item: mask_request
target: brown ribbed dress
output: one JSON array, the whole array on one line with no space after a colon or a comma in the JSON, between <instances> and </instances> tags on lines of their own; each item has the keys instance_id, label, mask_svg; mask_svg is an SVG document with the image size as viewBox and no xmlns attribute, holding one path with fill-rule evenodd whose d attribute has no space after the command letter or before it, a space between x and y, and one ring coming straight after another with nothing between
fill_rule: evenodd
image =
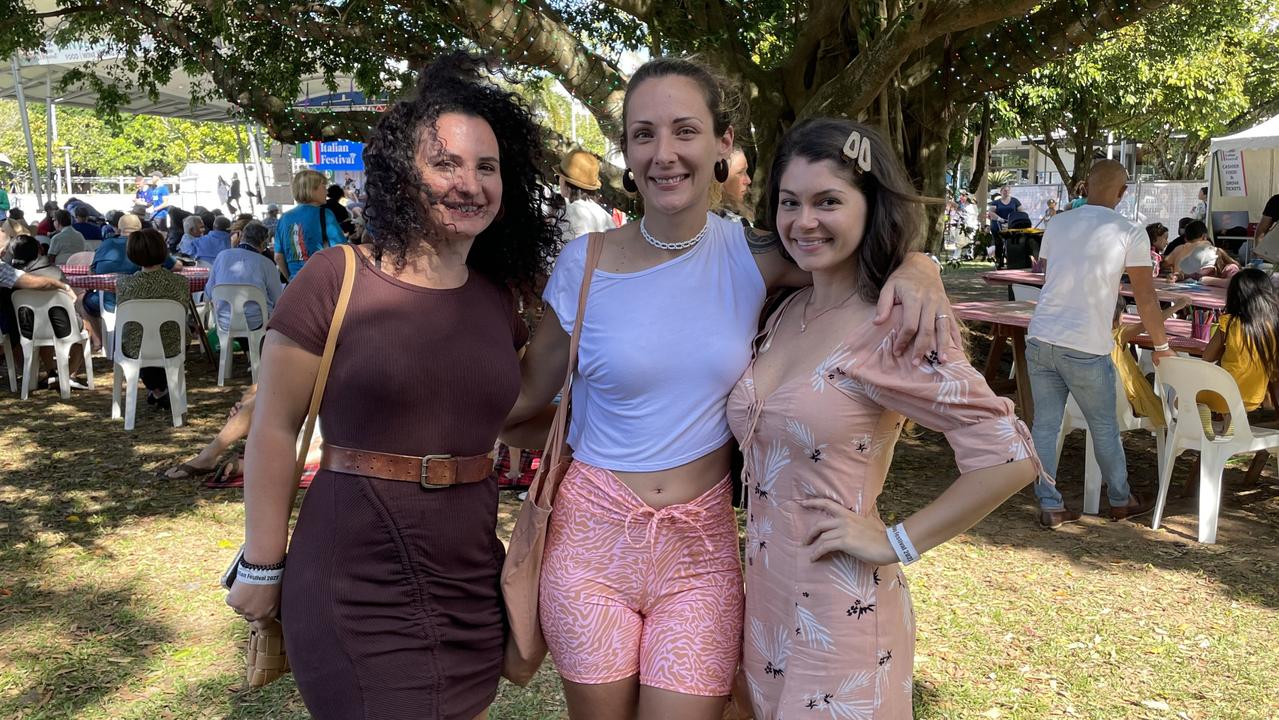
<instances>
[{"instance_id":1,"label":"brown ribbed dress","mask_svg":"<svg viewBox=\"0 0 1279 720\"><path fill-rule=\"evenodd\" d=\"M503 647L503 618L498 584L503 549L495 534L497 486L494 480L429 491L414 484L321 471L307 492L290 545L281 612L291 664L307 708L319 720L472 718L495 698ZM510 292L474 272L460 289L433 290L401 282L374 267L357 251L361 260L348 313L339 338L319 418L325 441L345 447L409 455L437 454L474 455L489 452L519 389L518 349L528 334L515 312ZM340 249L327 249L313 256L288 287L268 325L320 356L341 282L344 259Z\"/></svg>"}]
</instances>

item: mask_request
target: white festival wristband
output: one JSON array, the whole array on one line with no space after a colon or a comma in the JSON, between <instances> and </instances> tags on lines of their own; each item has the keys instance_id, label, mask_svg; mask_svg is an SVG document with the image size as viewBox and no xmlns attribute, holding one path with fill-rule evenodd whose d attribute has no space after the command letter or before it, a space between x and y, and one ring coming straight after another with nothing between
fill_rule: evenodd
<instances>
[{"instance_id":1,"label":"white festival wristband","mask_svg":"<svg viewBox=\"0 0 1279 720\"><path fill-rule=\"evenodd\" d=\"M887 529L887 534L890 542L902 565L908 565L920 559L920 555L914 547L907 534L903 524L899 524Z\"/></svg>"},{"instance_id":2,"label":"white festival wristband","mask_svg":"<svg viewBox=\"0 0 1279 720\"><path fill-rule=\"evenodd\" d=\"M1157 352L1168 351L1170 348L1169 343L1165 342L1160 344L1153 346L1153 351Z\"/></svg>"},{"instance_id":3,"label":"white festival wristband","mask_svg":"<svg viewBox=\"0 0 1279 720\"><path fill-rule=\"evenodd\" d=\"M236 568L236 581L246 584L253 585L273 585L281 583L284 572L284 568L266 569L258 569L248 568L241 564Z\"/></svg>"}]
</instances>

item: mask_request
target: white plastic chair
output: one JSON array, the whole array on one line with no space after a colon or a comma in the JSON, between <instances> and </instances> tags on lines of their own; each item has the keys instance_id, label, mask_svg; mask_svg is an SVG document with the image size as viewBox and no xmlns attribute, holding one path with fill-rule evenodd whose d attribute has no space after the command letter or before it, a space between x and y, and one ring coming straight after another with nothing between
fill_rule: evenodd
<instances>
[{"instance_id":1,"label":"white plastic chair","mask_svg":"<svg viewBox=\"0 0 1279 720\"><path fill-rule=\"evenodd\" d=\"M187 409L185 368L186 328L186 307L172 300L156 299L152 300L131 300L120 304L117 309L120 332L116 335L115 360L112 389L112 419L121 418L120 392L123 379L126 394L124 411L125 429L131 431L135 425L137 392L141 367L164 367L174 428L180 427ZM169 322L176 324L180 333L182 350L175 357L165 357L160 327ZM130 323L136 323L141 327L142 337L137 358L129 358L122 351L124 328Z\"/></svg>"},{"instance_id":2,"label":"white plastic chair","mask_svg":"<svg viewBox=\"0 0 1279 720\"><path fill-rule=\"evenodd\" d=\"M1040 296L1041 288L1032 285L1020 284L1015 283L1010 285L1012 292L1014 301L1033 301L1037 302ZM1008 375L1009 379L1014 379L1016 376L1016 364L1014 361Z\"/></svg>"},{"instance_id":3,"label":"white plastic chair","mask_svg":"<svg viewBox=\"0 0 1279 720\"><path fill-rule=\"evenodd\" d=\"M27 307L33 314L34 318L31 337L25 337L19 331L19 339L27 367L23 374L21 399L26 400L29 395L30 387L38 375L38 347L53 347L57 367L60 395L62 399L70 399L69 355L76 342L82 345L88 387L92 390L94 383L89 336L82 326L77 327L79 320L71 297L60 290L14 290L12 297L15 312ZM49 312L54 308L63 308L73 326L69 335L63 338L56 337Z\"/></svg>"},{"instance_id":4,"label":"white plastic chair","mask_svg":"<svg viewBox=\"0 0 1279 720\"><path fill-rule=\"evenodd\" d=\"M105 356L109 360L114 360L116 330L117 326L116 310L108 309L106 301L107 291L99 290L93 290L99 295L98 299L103 332L103 344Z\"/></svg>"},{"instance_id":5,"label":"white plastic chair","mask_svg":"<svg viewBox=\"0 0 1279 720\"><path fill-rule=\"evenodd\" d=\"M258 286L245 284L219 284L212 290L212 320L217 330L220 347L220 358L218 376L218 385L223 387L227 375L231 372L233 353L233 339L245 338L248 345L252 381L256 383L258 379L260 349L264 338L269 314L265 291ZM244 305L249 302L255 302L259 305L262 324L258 329L249 329L246 319ZM223 329L217 321L217 309L223 303L229 303L231 310L228 328Z\"/></svg>"},{"instance_id":6,"label":"white plastic chair","mask_svg":"<svg viewBox=\"0 0 1279 720\"><path fill-rule=\"evenodd\" d=\"M70 255L62 265L86 266L91 266L95 254L93 250L87 250L74 253Z\"/></svg>"},{"instance_id":7,"label":"white plastic chair","mask_svg":"<svg viewBox=\"0 0 1279 720\"><path fill-rule=\"evenodd\" d=\"M1014 301L1038 301L1042 290L1040 287L1022 284L1011 284Z\"/></svg>"},{"instance_id":8,"label":"white plastic chair","mask_svg":"<svg viewBox=\"0 0 1279 720\"><path fill-rule=\"evenodd\" d=\"M0 343L3 347L3 351L5 358L6 368L10 392L17 392L17 384L16 371L13 353L12 344L8 334L0 335Z\"/></svg>"},{"instance_id":9,"label":"white plastic chair","mask_svg":"<svg viewBox=\"0 0 1279 720\"><path fill-rule=\"evenodd\" d=\"M1099 514L1102 473L1097 461L1092 437L1082 411L1072 395L1068 397L1061 430L1058 437L1056 450L1059 461L1065 438L1072 430L1081 429L1085 432L1086 454L1083 513L1093 515ZM1120 378L1116 372L1116 420L1120 433L1139 430L1150 432L1156 439L1159 472L1162 476L1166 438L1166 428L1156 428L1150 418L1135 416Z\"/></svg>"},{"instance_id":10,"label":"white plastic chair","mask_svg":"<svg viewBox=\"0 0 1279 720\"><path fill-rule=\"evenodd\" d=\"M1250 427L1237 384L1227 370L1201 360L1186 358L1164 358L1156 368L1156 380L1159 386L1169 386L1174 393L1161 392L1169 431L1160 471L1159 490L1152 528L1157 529L1162 519L1172 469L1176 458L1186 450L1198 450L1200 455L1198 542L1210 544L1215 542L1221 494L1222 476L1226 462L1232 455L1279 447L1279 430ZM1233 435L1209 440L1205 434L1195 400L1201 391L1215 392L1226 400L1233 426Z\"/></svg>"}]
</instances>

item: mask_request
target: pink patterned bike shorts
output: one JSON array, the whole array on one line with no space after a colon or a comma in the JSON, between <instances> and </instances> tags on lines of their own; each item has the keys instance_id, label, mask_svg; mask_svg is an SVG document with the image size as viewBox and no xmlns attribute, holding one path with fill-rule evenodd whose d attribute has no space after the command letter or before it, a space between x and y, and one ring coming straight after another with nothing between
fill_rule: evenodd
<instances>
[{"instance_id":1,"label":"pink patterned bike shorts","mask_svg":"<svg viewBox=\"0 0 1279 720\"><path fill-rule=\"evenodd\" d=\"M731 690L740 655L744 606L736 522L728 477L692 502L660 508L650 507L610 471L575 461L559 488L550 522L540 584L540 620L555 666L565 680L583 684L605 684L639 674L640 684L689 695L726 696Z\"/></svg>"}]
</instances>

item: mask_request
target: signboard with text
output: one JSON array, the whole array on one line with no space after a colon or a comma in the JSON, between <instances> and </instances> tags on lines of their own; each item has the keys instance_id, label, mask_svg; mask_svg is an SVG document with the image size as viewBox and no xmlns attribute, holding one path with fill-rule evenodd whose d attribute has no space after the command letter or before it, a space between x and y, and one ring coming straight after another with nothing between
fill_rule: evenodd
<instances>
[{"instance_id":1,"label":"signboard with text","mask_svg":"<svg viewBox=\"0 0 1279 720\"><path fill-rule=\"evenodd\" d=\"M316 142L310 143L303 149L304 159L315 169L321 171L364 171L363 155L364 143L344 140L336 141Z\"/></svg>"},{"instance_id":2,"label":"signboard with text","mask_svg":"<svg viewBox=\"0 0 1279 720\"><path fill-rule=\"evenodd\" d=\"M1217 166L1221 195L1227 197L1243 197L1247 195L1247 183L1242 150L1236 149L1221 150L1216 153L1217 159Z\"/></svg>"}]
</instances>

